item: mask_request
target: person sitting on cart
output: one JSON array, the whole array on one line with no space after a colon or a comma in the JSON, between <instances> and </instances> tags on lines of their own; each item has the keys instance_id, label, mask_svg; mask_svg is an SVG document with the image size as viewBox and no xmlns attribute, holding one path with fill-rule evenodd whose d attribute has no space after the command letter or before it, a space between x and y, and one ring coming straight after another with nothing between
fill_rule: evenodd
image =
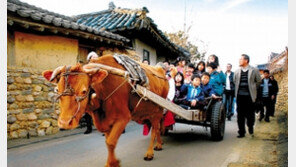
<instances>
[{"instance_id":1,"label":"person sitting on cart","mask_svg":"<svg viewBox=\"0 0 296 167\"><path fill-rule=\"evenodd\" d=\"M201 81L201 79L199 75L193 75L191 84L187 83L184 84L181 88L181 92L187 94L186 98L180 106L186 109L201 109L203 108L203 104L204 96L202 89L200 85Z\"/></svg>"},{"instance_id":2,"label":"person sitting on cart","mask_svg":"<svg viewBox=\"0 0 296 167\"><path fill-rule=\"evenodd\" d=\"M216 94L212 97L217 98L218 96L222 96L224 88L223 86L225 85L226 79L225 75L222 73L220 73L216 71L217 67L216 63L209 63L207 67L207 70L210 75L210 79L209 83L212 87L215 93Z\"/></svg>"},{"instance_id":3,"label":"person sitting on cart","mask_svg":"<svg viewBox=\"0 0 296 167\"><path fill-rule=\"evenodd\" d=\"M208 105L211 98L211 97L215 99L217 98L217 97L213 88L211 84L209 83L210 79L210 74L208 72L204 72L202 75L201 80L202 84L201 85L202 90L204 94L205 99L203 103L204 106L207 106Z\"/></svg>"},{"instance_id":4,"label":"person sitting on cart","mask_svg":"<svg viewBox=\"0 0 296 167\"><path fill-rule=\"evenodd\" d=\"M210 78L210 74L208 72L204 72L201 77L201 83L202 81L201 87L204 94L205 99L206 98L210 97L214 97L216 96L213 88L211 84L209 84Z\"/></svg>"},{"instance_id":5,"label":"person sitting on cart","mask_svg":"<svg viewBox=\"0 0 296 167\"><path fill-rule=\"evenodd\" d=\"M183 102L186 98L186 94L183 92L181 92L181 87L183 86L184 82L184 76L181 72L177 72L177 73L174 78L175 84L175 95L173 101L174 103L179 105L183 103Z\"/></svg>"}]
</instances>

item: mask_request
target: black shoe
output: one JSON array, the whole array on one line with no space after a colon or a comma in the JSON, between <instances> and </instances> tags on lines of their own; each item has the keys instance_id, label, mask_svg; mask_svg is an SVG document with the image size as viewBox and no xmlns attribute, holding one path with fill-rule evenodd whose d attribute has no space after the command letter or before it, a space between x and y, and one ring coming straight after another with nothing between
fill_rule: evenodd
<instances>
[{"instance_id":1,"label":"black shoe","mask_svg":"<svg viewBox=\"0 0 296 167\"><path fill-rule=\"evenodd\" d=\"M266 119L265 117L265 122L270 122L269 118Z\"/></svg>"},{"instance_id":2,"label":"black shoe","mask_svg":"<svg viewBox=\"0 0 296 167\"><path fill-rule=\"evenodd\" d=\"M84 134L88 134L92 132L92 128L88 128L84 133Z\"/></svg>"},{"instance_id":3,"label":"black shoe","mask_svg":"<svg viewBox=\"0 0 296 167\"><path fill-rule=\"evenodd\" d=\"M229 120L227 121L231 121L231 116L230 116L226 118Z\"/></svg>"},{"instance_id":4,"label":"black shoe","mask_svg":"<svg viewBox=\"0 0 296 167\"><path fill-rule=\"evenodd\" d=\"M249 131L250 136L251 135L255 134L254 133L253 127L248 129Z\"/></svg>"},{"instance_id":5,"label":"black shoe","mask_svg":"<svg viewBox=\"0 0 296 167\"><path fill-rule=\"evenodd\" d=\"M240 134L236 137L238 138L242 138L246 136L244 135L243 135Z\"/></svg>"}]
</instances>

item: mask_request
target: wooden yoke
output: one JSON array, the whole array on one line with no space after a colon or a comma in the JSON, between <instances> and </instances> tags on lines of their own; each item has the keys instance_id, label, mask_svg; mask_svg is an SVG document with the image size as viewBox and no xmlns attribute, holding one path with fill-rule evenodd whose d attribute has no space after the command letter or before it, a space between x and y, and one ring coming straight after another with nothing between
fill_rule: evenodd
<instances>
[{"instance_id":1,"label":"wooden yoke","mask_svg":"<svg viewBox=\"0 0 296 167\"><path fill-rule=\"evenodd\" d=\"M93 74L97 72L98 70L103 69L101 70L105 70L109 73L120 76L127 78L129 77L129 73L127 71L116 68L109 66L97 63L91 63L87 64L83 66L83 70L87 73Z\"/></svg>"}]
</instances>

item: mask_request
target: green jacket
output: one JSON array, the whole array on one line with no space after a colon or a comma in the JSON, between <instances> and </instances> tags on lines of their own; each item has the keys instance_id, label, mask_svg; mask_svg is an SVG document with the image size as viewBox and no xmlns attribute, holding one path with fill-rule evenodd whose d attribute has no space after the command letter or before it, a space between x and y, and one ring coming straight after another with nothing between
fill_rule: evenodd
<instances>
[{"instance_id":1,"label":"green jacket","mask_svg":"<svg viewBox=\"0 0 296 167\"><path fill-rule=\"evenodd\" d=\"M226 82L226 78L223 72L222 71L220 72L215 71L211 73L210 78L209 84L213 87L215 94L215 95L222 96L224 88L225 82Z\"/></svg>"}]
</instances>

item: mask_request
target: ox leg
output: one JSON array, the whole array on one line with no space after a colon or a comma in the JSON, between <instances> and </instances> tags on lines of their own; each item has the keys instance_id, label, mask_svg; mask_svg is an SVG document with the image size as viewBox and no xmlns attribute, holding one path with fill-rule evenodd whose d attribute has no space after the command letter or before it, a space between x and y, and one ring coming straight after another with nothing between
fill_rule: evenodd
<instances>
[{"instance_id":1,"label":"ox leg","mask_svg":"<svg viewBox=\"0 0 296 167\"><path fill-rule=\"evenodd\" d=\"M162 126L161 128L162 121L159 122L161 123L158 123L156 131L156 140L157 140L156 144L154 148L155 151L161 151L162 149L162 145L163 143L161 137L161 130Z\"/></svg>"},{"instance_id":2,"label":"ox leg","mask_svg":"<svg viewBox=\"0 0 296 167\"><path fill-rule=\"evenodd\" d=\"M106 167L119 167L120 165L120 161L118 160L117 159L115 155L115 149L119 138L126 126L128 122L128 121L121 120L116 122L115 122L110 132L105 133L106 140L106 144L108 149L108 157L107 162L105 166Z\"/></svg>"},{"instance_id":3,"label":"ox leg","mask_svg":"<svg viewBox=\"0 0 296 167\"><path fill-rule=\"evenodd\" d=\"M159 141L160 138L157 137L157 133L159 133L160 136L160 122L159 120L157 121L151 121L152 127L151 138L149 146L147 151L144 157L144 160L149 161L153 159L154 155L154 153L153 148L156 137L158 138ZM162 147L161 144L161 140L160 141L160 145L158 145L156 146L160 148Z\"/></svg>"}]
</instances>

